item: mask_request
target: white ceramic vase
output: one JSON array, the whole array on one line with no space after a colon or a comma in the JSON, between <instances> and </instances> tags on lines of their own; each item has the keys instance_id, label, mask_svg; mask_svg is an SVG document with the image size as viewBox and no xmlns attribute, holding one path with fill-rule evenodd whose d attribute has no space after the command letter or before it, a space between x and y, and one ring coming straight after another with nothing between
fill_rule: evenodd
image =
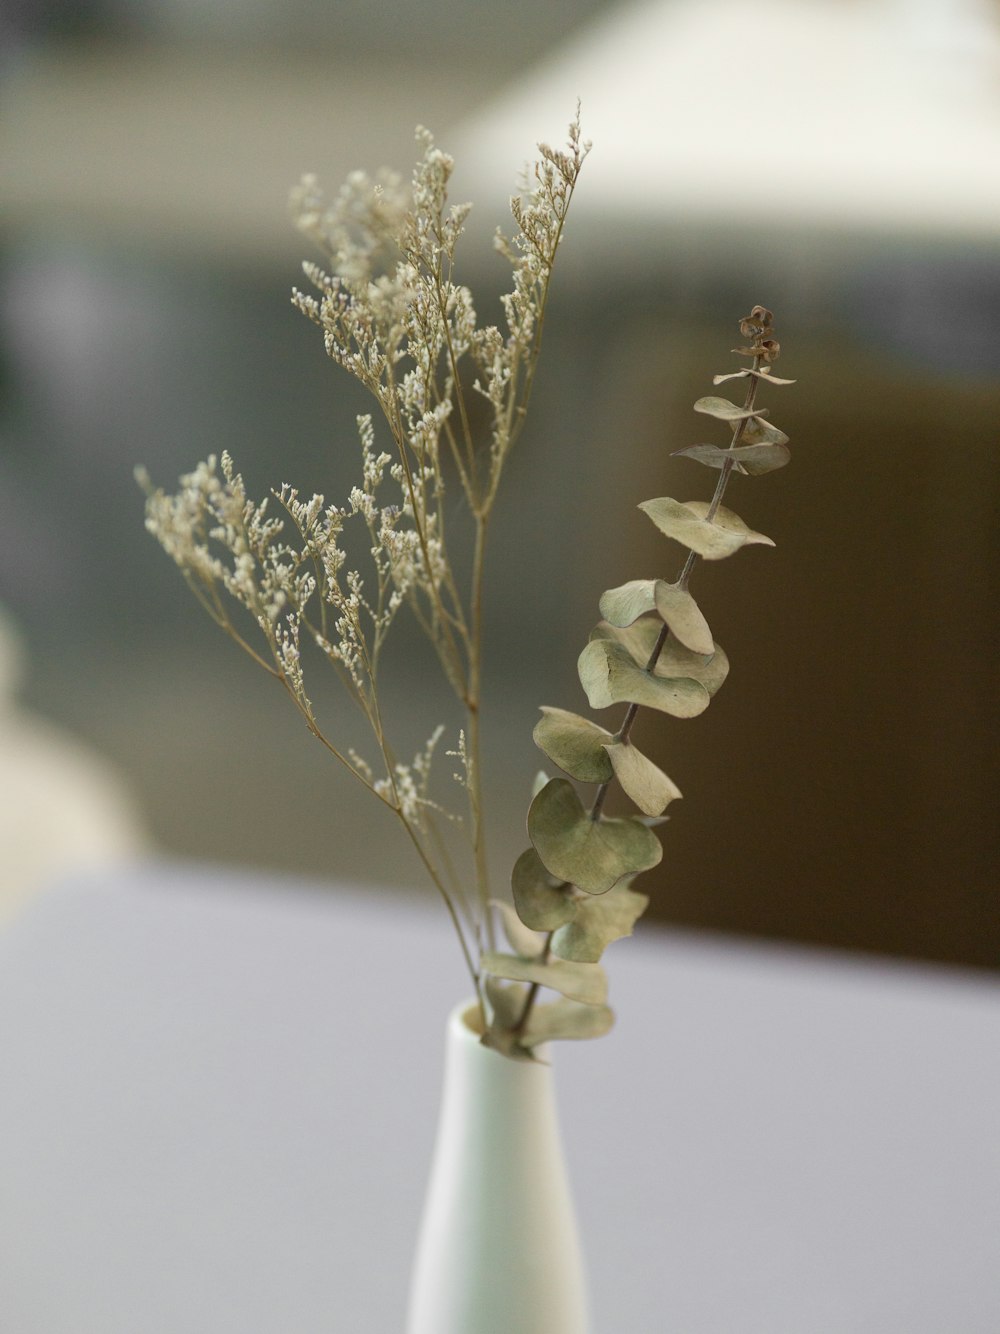
<instances>
[{"instance_id":1,"label":"white ceramic vase","mask_svg":"<svg viewBox=\"0 0 1000 1334\"><path fill-rule=\"evenodd\" d=\"M443 1101L411 1289L407 1334L587 1334L589 1323L579 1240L556 1117L552 1069L543 1050L539 1063L513 1061L480 1045L477 1007L467 1002L452 1012L448 1022Z\"/></svg>"}]
</instances>

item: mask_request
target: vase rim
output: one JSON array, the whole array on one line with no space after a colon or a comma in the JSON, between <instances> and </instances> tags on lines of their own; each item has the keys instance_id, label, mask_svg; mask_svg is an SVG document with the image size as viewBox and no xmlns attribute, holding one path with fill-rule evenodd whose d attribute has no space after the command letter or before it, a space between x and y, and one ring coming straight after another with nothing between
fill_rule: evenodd
<instances>
[{"instance_id":1,"label":"vase rim","mask_svg":"<svg viewBox=\"0 0 1000 1334\"><path fill-rule=\"evenodd\" d=\"M467 997L454 1008L449 1018L450 1025L458 1029L462 1034L479 1042L485 1031L480 1003L476 997Z\"/></svg>"}]
</instances>

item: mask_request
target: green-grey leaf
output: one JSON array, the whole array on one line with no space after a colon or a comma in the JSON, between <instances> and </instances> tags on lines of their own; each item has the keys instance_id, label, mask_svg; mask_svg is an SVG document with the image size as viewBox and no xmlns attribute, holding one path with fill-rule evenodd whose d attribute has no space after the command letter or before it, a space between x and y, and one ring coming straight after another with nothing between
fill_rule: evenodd
<instances>
[{"instance_id":1,"label":"green-grey leaf","mask_svg":"<svg viewBox=\"0 0 1000 1334\"><path fill-rule=\"evenodd\" d=\"M694 717L704 711L709 701L707 692L697 681L674 677L668 679L649 672L635 662L626 646L614 639L596 639L587 644L578 660L578 674L591 706L598 709L624 702L651 707L679 718Z\"/></svg>"},{"instance_id":2,"label":"green-grey leaf","mask_svg":"<svg viewBox=\"0 0 1000 1334\"><path fill-rule=\"evenodd\" d=\"M682 678L694 680L704 686L711 697L728 676L729 666L728 658L721 646L713 642L713 652L709 654L696 654L672 639L668 639L661 651L652 673L655 678L673 679ZM591 633L590 641L615 641L623 646L636 664L644 666L648 662L659 635L661 623L656 616L641 618L623 630L602 621Z\"/></svg>"},{"instance_id":3,"label":"green-grey leaf","mask_svg":"<svg viewBox=\"0 0 1000 1334\"><path fill-rule=\"evenodd\" d=\"M549 931L571 920L577 908L564 884L554 884L533 846L521 854L513 867L511 878L512 892L517 913L524 926L534 931ZM521 952L512 940L513 947Z\"/></svg>"},{"instance_id":4,"label":"green-grey leaf","mask_svg":"<svg viewBox=\"0 0 1000 1334\"><path fill-rule=\"evenodd\" d=\"M712 635L706 620L691 594L675 585L661 580L656 582L654 589L655 609L669 627L673 636L688 648L697 653L710 653L714 651Z\"/></svg>"},{"instance_id":5,"label":"green-grey leaf","mask_svg":"<svg viewBox=\"0 0 1000 1334\"><path fill-rule=\"evenodd\" d=\"M588 642L599 641L616 641L624 646L635 664L644 669L650 658L664 624L657 614L641 618L628 627L619 628L602 621L589 633Z\"/></svg>"},{"instance_id":6,"label":"green-grey leaf","mask_svg":"<svg viewBox=\"0 0 1000 1334\"><path fill-rule=\"evenodd\" d=\"M623 790L645 815L659 816L671 801L681 797L681 793L671 779L629 741L612 741L605 746L616 776Z\"/></svg>"},{"instance_id":7,"label":"green-grey leaf","mask_svg":"<svg viewBox=\"0 0 1000 1334\"><path fill-rule=\"evenodd\" d=\"M640 616L653 610L655 603L655 580L636 580L607 591L602 595L599 606L601 615L606 621L618 627L626 627Z\"/></svg>"},{"instance_id":8,"label":"green-grey leaf","mask_svg":"<svg viewBox=\"0 0 1000 1334\"><path fill-rule=\"evenodd\" d=\"M732 452L738 456L739 466L747 476L761 476L779 469L787 465L792 457L784 443L772 443L750 444L738 447Z\"/></svg>"},{"instance_id":9,"label":"green-grey leaf","mask_svg":"<svg viewBox=\"0 0 1000 1334\"><path fill-rule=\"evenodd\" d=\"M745 544L746 538L741 534L730 531L720 524L706 522L703 517L696 514L686 505L667 496L643 502L639 506L662 532L706 559L713 560L722 559L731 555Z\"/></svg>"},{"instance_id":10,"label":"green-grey leaf","mask_svg":"<svg viewBox=\"0 0 1000 1334\"><path fill-rule=\"evenodd\" d=\"M602 783L612 776L607 756L603 749L603 743L611 738L611 734L590 720L565 710L542 706L543 716L534 728L533 737L536 744L558 767L580 781L590 783Z\"/></svg>"},{"instance_id":11,"label":"green-grey leaf","mask_svg":"<svg viewBox=\"0 0 1000 1334\"><path fill-rule=\"evenodd\" d=\"M668 679L676 677L695 680L703 686L711 698L724 682L729 672L729 659L719 644L714 644L714 652L709 655L695 654L674 641L668 641L657 662L654 674Z\"/></svg>"},{"instance_id":12,"label":"green-grey leaf","mask_svg":"<svg viewBox=\"0 0 1000 1334\"><path fill-rule=\"evenodd\" d=\"M649 898L623 883L616 886L605 895L581 901L579 913L572 923L559 929L552 939L552 950L559 957L567 960L593 963L599 961L606 946L617 939L631 935L635 921L642 915L649 903Z\"/></svg>"},{"instance_id":13,"label":"green-grey leaf","mask_svg":"<svg viewBox=\"0 0 1000 1334\"><path fill-rule=\"evenodd\" d=\"M545 943L544 937L540 932L530 929L522 920L513 906L507 902L493 899L489 904L500 913L506 938L512 950L522 958L533 959L540 957L544 953Z\"/></svg>"},{"instance_id":14,"label":"green-grey leaf","mask_svg":"<svg viewBox=\"0 0 1000 1334\"><path fill-rule=\"evenodd\" d=\"M635 664L644 669L650 658L663 628L663 623L657 614L641 618L628 627L620 628L613 626L606 622L601 622L593 629L588 637L589 641L611 640L616 641L625 647Z\"/></svg>"},{"instance_id":15,"label":"green-grey leaf","mask_svg":"<svg viewBox=\"0 0 1000 1334\"><path fill-rule=\"evenodd\" d=\"M782 431L768 422L757 419L751 419L745 426L741 435L741 441L743 445L760 444L775 444L784 445L788 443L789 437Z\"/></svg>"},{"instance_id":16,"label":"green-grey leaf","mask_svg":"<svg viewBox=\"0 0 1000 1334\"><path fill-rule=\"evenodd\" d=\"M529 1048L551 1040L562 1039L587 1039L602 1036L610 1030L614 1022L614 1016L609 1007L585 1005L566 999L534 1007L525 1033L520 1038L521 1045Z\"/></svg>"},{"instance_id":17,"label":"green-grey leaf","mask_svg":"<svg viewBox=\"0 0 1000 1334\"><path fill-rule=\"evenodd\" d=\"M762 383L769 383L777 385L789 385L798 382L794 379L789 379L778 377L772 373L769 368L764 367L748 373L754 374Z\"/></svg>"},{"instance_id":18,"label":"green-grey leaf","mask_svg":"<svg viewBox=\"0 0 1000 1334\"><path fill-rule=\"evenodd\" d=\"M720 505L711 524L707 524L708 527L718 527L735 536L741 536L744 544L761 544L773 547L775 544L772 539L763 534L750 529L742 519L732 511ZM704 521L710 508L710 503L705 501L685 502L685 508L698 518Z\"/></svg>"},{"instance_id":19,"label":"green-grey leaf","mask_svg":"<svg viewBox=\"0 0 1000 1334\"><path fill-rule=\"evenodd\" d=\"M672 452L676 456L689 457L711 468L721 469L728 460L739 473L753 476L762 475L785 466L791 459L790 451L784 446L776 444L763 444L740 446L734 449L726 449L710 444L700 444Z\"/></svg>"},{"instance_id":20,"label":"green-grey leaf","mask_svg":"<svg viewBox=\"0 0 1000 1334\"><path fill-rule=\"evenodd\" d=\"M713 377L713 384L718 385L729 380L753 376L763 383L771 383L777 385L789 385L797 382L793 379L786 379L773 375L769 368L752 369L748 368L743 368L734 372L723 374L718 374Z\"/></svg>"},{"instance_id":21,"label":"green-grey leaf","mask_svg":"<svg viewBox=\"0 0 1000 1334\"><path fill-rule=\"evenodd\" d=\"M596 963L556 960L545 963L496 952L485 952L481 960L483 970L490 975L512 981L534 983L559 992L570 999L589 1005L601 1005L607 1000L607 979L603 969Z\"/></svg>"},{"instance_id":22,"label":"green-grey leaf","mask_svg":"<svg viewBox=\"0 0 1000 1334\"><path fill-rule=\"evenodd\" d=\"M729 422L741 421L756 416L766 415L766 410L741 407L724 398L713 396L707 396L698 399L694 405L694 411Z\"/></svg>"},{"instance_id":23,"label":"green-grey leaf","mask_svg":"<svg viewBox=\"0 0 1000 1334\"><path fill-rule=\"evenodd\" d=\"M536 774L532 784L531 793L532 798L544 787L549 780L549 775L543 770L539 770Z\"/></svg>"},{"instance_id":24,"label":"green-grey leaf","mask_svg":"<svg viewBox=\"0 0 1000 1334\"><path fill-rule=\"evenodd\" d=\"M552 875L591 894L604 894L623 877L655 866L662 859L662 848L654 833L634 818L592 820L581 804L578 794L568 780L555 778L534 799L528 811L528 833L541 861Z\"/></svg>"}]
</instances>

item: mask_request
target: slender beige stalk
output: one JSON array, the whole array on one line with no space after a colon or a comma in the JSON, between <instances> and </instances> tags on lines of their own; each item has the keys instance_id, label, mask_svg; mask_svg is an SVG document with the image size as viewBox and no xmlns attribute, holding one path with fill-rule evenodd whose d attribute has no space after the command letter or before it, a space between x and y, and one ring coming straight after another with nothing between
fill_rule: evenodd
<instances>
[{"instance_id":1,"label":"slender beige stalk","mask_svg":"<svg viewBox=\"0 0 1000 1334\"><path fill-rule=\"evenodd\" d=\"M482 773L481 714L483 615L482 582L488 519L481 517L477 520L471 596L470 688L466 703L469 726L469 768L468 779L473 851L478 897L489 950L495 949L495 931L492 914L483 801Z\"/></svg>"}]
</instances>

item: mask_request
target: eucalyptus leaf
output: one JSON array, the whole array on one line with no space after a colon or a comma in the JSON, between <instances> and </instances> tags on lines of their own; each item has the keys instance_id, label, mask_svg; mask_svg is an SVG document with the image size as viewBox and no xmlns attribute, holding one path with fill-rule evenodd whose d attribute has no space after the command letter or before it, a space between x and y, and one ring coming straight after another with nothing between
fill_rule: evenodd
<instances>
[{"instance_id":1,"label":"eucalyptus leaf","mask_svg":"<svg viewBox=\"0 0 1000 1334\"><path fill-rule=\"evenodd\" d=\"M540 859L548 871L558 879L577 886L589 894L604 894L624 876L649 869L662 859L662 848L656 836L638 820L631 817L593 820L583 807L576 791L568 780L555 778L534 799L528 811L528 833Z\"/></svg>"},{"instance_id":2,"label":"eucalyptus leaf","mask_svg":"<svg viewBox=\"0 0 1000 1334\"><path fill-rule=\"evenodd\" d=\"M504 930L504 934L512 950L519 956L526 959L534 959L541 956L545 949L545 936L540 932L529 928L522 920L513 906L507 902L493 899L490 904L500 915Z\"/></svg>"},{"instance_id":3,"label":"eucalyptus leaf","mask_svg":"<svg viewBox=\"0 0 1000 1334\"><path fill-rule=\"evenodd\" d=\"M552 940L552 950L559 957L567 960L594 963L599 961L607 945L618 939L631 935L636 920L642 915L649 903L649 897L632 889L622 882L605 895L581 901L580 911L574 921L556 932Z\"/></svg>"},{"instance_id":4,"label":"eucalyptus leaf","mask_svg":"<svg viewBox=\"0 0 1000 1334\"><path fill-rule=\"evenodd\" d=\"M728 658L721 646L713 642L713 651L710 655L694 653L673 639L668 639L660 653L652 673L654 678L667 679L689 679L701 684L711 697L718 689L728 675L729 667ZM615 641L623 646L637 665L648 662L659 635L660 623L656 617L640 619L623 630L602 622L591 632L591 641Z\"/></svg>"},{"instance_id":5,"label":"eucalyptus leaf","mask_svg":"<svg viewBox=\"0 0 1000 1334\"><path fill-rule=\"evenodd\" d=\"M667 496L643 502L639 506L662 532L708 560L722 559L733 554L745 544L746 538L742 534L730 531L721 524L706 522L703 517L695 513L686 505Z\"/></svg>"},{"instance_id":6,"label":"eucalyptus leaf","mask_svg":"<svg viewBox=\"0 0 1000 1334\"><path fill-rule=\"evenodd\" d=\"M555 960L547 962L535 961L496 952L485 952L481 961L483 970L492 976L513 981L533 983L559 992L570 999L589 1005L601 1005L607 1000L607 979L603 969L597 963Z\"/></svg>"},{"instance_id":7,"label":"eucalyptus leaf","mask_svg":"<svg viewBox=\"0 0 1000 1334\"><path fill-rule=\"evenodd\" d=\"M554 884L533 846L521 854L513 867L511 878L512 893L517 914L524 926L534 931L549 931L573 919L577 907L564 883ZM512 940L512 947L521 953Z\"/></svg>"},{"instance_id":8,"label":"eucalyptus leaf","mask_svg":"<svg viewBox=\"0 0 1000 1334\"><path fill-rule=\"evenodd\" d=\"M796 383L795 379L787 379L773 375L769 368L763 367L755 370L748 367L729 373L714 375L713 384L717 385L733 379L753 376L760 382L783 386Z\"/></svg>"},{"instance_id":9,"label":"eucalyptus leaf","mask_svg":"<svg viewBox=\"0 0 1000 1334\"><path fill-rule=\"evenodd\" d=\"M748 419L755 416L766 415L767 409L744 408L726 399L716 396L707 396L698 399L694 405L694 411L728 422L735 422Z\"/></svg>"},{"instance_id":10,"label":"eucalyptus leaf","mask_svg":"<svg viewBox=\"0 0 1000 1334\"><path fill-rule=\"evenodd\" d=\"M590 633L587 641L616 641L624 646L635 664L644 670L664 628L664 622L655 614L640 618L629 626L624 628L615 627L606 622L600 622Z\"/></svg>"},{"instance_id":11,"label":"eucalyptus leaf","mask_svg":"<svg viewBox=\"0 0 1000 1334\"><path fill-rule=\"evenodd\" d=\"M710 653L714 651L712 635L704 616L690 593L674 584L661 580L655 582L654 591L655 610L669 627L672 635L688 648L697 653Z\"/></svg>"},{"instance_id":12,"label":"eucalyptus leaf","mask_svg":"<svg viewBox=\"0 0 1000 1334\"><path fill-rule=\"evenodd\" d=\"M604 742L611 739L611 733L590 720L565 710L542 706L543 716L534 728L533 739L542 751L561 769L580 781L590 783L603 783L611 777L611 768L603 746Z\"/></svg>"},{"instance_id":13,"label":"eucalyptus leaf","mask_svg":"<svg viewBox=\"0 0 1000 1334\"><path fill-rule=\"evenodd\" d=\"M591 706L597 710L618 703L632 703L653 708L679 718L690 718L702 713L709 703L708 693L697 680L677 677L664 678L637 665L627 647L616 640L598 639L588 643L578 659L578 674Z\"/></svg>"},{"instance_id":14,"label":"eucalyptus leaf","mask_svg":"<svg viewBox=\"0 0 1000 1334\"><path fill-rule=\"evenodd\" d=\"M669 679L677 677L695 680L704 687L710 697L716 693L728 676L730 663L727 655L720 645L714 643L714 652L709 655L694 654L683 646L673 641L668 641L657 662L654 674Z\"/></svg>"},{"instance_id":15,"label":"eucalyptus leaf","mask_svg":"<svg viewBox=\"0 0 1000 1334\"><path fill-rule=\"evenodd\" d=\"M720 505L709 527L717 527L734 535L740 535L745 544L761 544L773 547L775 544L772 539L763 534L750 529L742 519L732 511ZM698 518L704 520L710 508L710 503L705 501L685 502L685 508Z\"/></svg>"},{"instance_id":16,"label":"eucalyptus leaf","mask_svg":"<svg viewBox=\"0 0 1000 1334\"><path fill-rule=\"evenodd\" d=\"M544 787L549 780L549 776L544 770L540 769L536 774L532 784L531 793L532 798Z\"/></svg>"},{"instance_id":17,"label":"eucalyptus leaf","mask_svg":"<svg viewBox=\"0 0 1000 1334\"><path fill-rule=\"evenodd\" d=\"M601 598L599 606L601 616L610 623L621 628L629 625L640 616L653 610L655 603L655 580L635 580L605 592Z\"/></svg>"},{"instance_id":18,"label":"eucalyptus leaf","mask_svg":"<svg viewBox=\"0 0 1000 1334\"><path fill-rule=\"evenodd\" d=\"M696 444L682 449L671 451L671 457L687 457L706 466L720 470L728 460L734 471L742 475L746 475L736 456L736 451L730 448L725 448L712 444Z\"/></svg>"},{"instance_id":19,"label":"eucalyptus leaf","mask_svg":"<svg viewBox=\"0 0 1000 1334\"><path fill-rule=\"evenodd\" d=\"M680 791L668 776L650 760L630 741L611 741L605 747L619 783L626 794L645 815L659 816L671 801L682 796Z\"/></svg>"},{"instance_id":20,"label":"eucalyptus leaf","mask_svg":"<svg viewBox=\"0 0 1000 1334\"><path fill-rule=\"evenodd\" d=\"M790 450L779 444L762 444L739 446L734 449L726 449L710 444L700 444L673 452L674 456L687 456L713 469L721 469L728 460L739 473L753 476L765 474L784 466L791 460Z\"/></svg>"},{"instance_id":21,"label":"eucalyptus leaf","mask_svg":"<svg viewBox=\"0 0 1000 1334\"><path fill-rule=\"evenodd\" d=\"M760 476L777 470L787 465L791 458L791 453L783 443L771 443L751 444L739 447L733 452L739 455L739 462L744 473L750 476Z\"/></svg>"},{"instance_id":22,"label":"eucalyptus leaf","mask_svg":"<svg viewBox=\"0 0 1000 1334\"><path fill-rule=\"evenodd\" d=\"M789 437L782 431L770 423L757 419L753 419L748 422L744 428L740 438L743 445L760 444L769 444L786 445L789 441Z\"/></svg>"},{"instance_id":23,"label":"eucalyptus leaf","mask_svg":"<svg viewBox=\"0 0 1000 1334\"><path fill-rule=\"evenodd\" d=\"M615 1018L609 1007L582 1005L568 998L534 1007L526 1031L520 1038L520 1046L529 1048L551 1040L564 1039L587 1039L602 1036L611 1030Z\"/></svg>"}]
</instances>

